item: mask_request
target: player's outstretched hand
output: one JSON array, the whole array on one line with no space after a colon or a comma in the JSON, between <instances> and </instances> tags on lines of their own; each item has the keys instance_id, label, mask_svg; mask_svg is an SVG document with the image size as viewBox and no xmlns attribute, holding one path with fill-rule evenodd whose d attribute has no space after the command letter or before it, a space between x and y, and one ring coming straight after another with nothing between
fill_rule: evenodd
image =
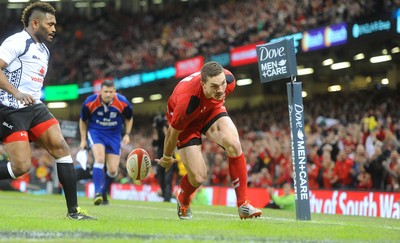
<instances>
[{"instance_id":1,"label":"player's outstretched hand","mask_svg":"<svg viewBox=\"0 0 400 243\"><path fill-rule=\"evenodd\" d=\"M173 163L177 162L175 158L171 157L163 156L163 157L159 159L155 159L156 162L161 166L167 170L165 171L168 171L172 165Z\"/></svg>"}]
</instances>

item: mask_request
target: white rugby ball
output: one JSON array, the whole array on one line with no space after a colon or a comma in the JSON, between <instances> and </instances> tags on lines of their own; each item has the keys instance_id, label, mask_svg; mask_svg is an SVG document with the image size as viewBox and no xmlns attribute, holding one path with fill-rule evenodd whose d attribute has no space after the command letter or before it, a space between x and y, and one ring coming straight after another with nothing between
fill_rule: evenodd
<instances>
[{"instance_id":1,"label":"white rugby ball","mask_svg":"<svg viewBox=\"0 0 400 243\"><path fill-rule=\"evenodd\" d=\"M133 180L141 180L143 179L149 174L151 166L151 160L149 154L145 150L141 148L138 148L131 151L127 158L126 168L129 175Z\"/></svg>"}]
</instances>

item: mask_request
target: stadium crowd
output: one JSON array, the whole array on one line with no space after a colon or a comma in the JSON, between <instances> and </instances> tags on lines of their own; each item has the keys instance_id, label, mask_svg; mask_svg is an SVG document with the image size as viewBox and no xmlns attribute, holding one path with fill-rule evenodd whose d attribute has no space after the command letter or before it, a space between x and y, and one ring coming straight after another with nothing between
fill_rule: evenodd
<instances>
[{"instance_id":1,"label":"stadium crowd","mask_svg":"<svg viewBox=\"0 0 400 243\"><path fill-rule=\"evenodd\" d=\"M398 90L381 89L379 90L365 90L342 94L342 99L337 99L337 94L325 94L304 100L306 118L305 123L307 154L309 185L311 189L327 189L336 188L362 190L399 191L400 175L400 109L400 96ZM248 165L248 183L250 187L281 187L285 182L293 183L292 174L293 168L291 158L289 121L286 103L275 104L265 104L254 107L231 111L230 115L236 124L239 130ZM122 148L120 171L117 181L121 183L132 183L125 169L125 159L127 155L133 148L140 147L146 149L153 159L155 152L152 147L151 127L146 123L151 117L136 115L131 144ZM204 139L203 144L203 152L210 172L207 185L230 186L230 181L226 156L222 148ZM31 181L44 181L51 180L52 163L41 149L34 148L33 159L35 167L30 173ZM142 183L149 184L157 184L154 167L150 174ZM73 156L79 151L79 144L73 140L69 140ZM178 166L177 179L185 173L182 166Z\"/></svg>"},{"instance_id":2,"label":"stadium crowd","mask_svg":"<svg viewBox=\"0 0 400 243\"><path fill-rule=\"evenodd\" d=\"M173 64L177 60L195 56L216 54L235 46L251 43L324 25L353 20L373 14L377 11L388 11L400 6L400 2L396 0L373 1L341 0L294 0L270 1L253 0L249 1L230 1L206 10L202 8L192 8L183 16L178 6L156 14L126 14L107 8L105 13L92 19L81 16L59 15L57 29L57 37L51 46L52 54L47 81L52 84L81 82L111 76L121 76L138 70L149 69ZM307 151L310 189L327 188L343 188L363 190L399 191L400 162L399 153L400 125L400 92L382 89L357 91L345 95L339 100L332 93L305 99ZM249 186L254 187L280 186L287 182L292 182L292 167L287 105L282 104L264 104L254 107L229 111L240 132L243 146L248 164ZM126 155L134 148L142 147L154 155L151 139L151 128L147 123L152 117L136 115L131 144L123 147L118 182L131 183L124 167ZM205 139L203 143L204 153L210 171L208 185L230 186L227 161L223 150ZM44 182L52 180L53 162L41 149L34 148L32 158L34 167L26 180L32 182ZM5 26L0 22L0 29L6 32L19 29L20 23ZM68 140L74 156L80 147L75 140ZM157 183L153 173L142 183ZM0 150L1 160L7 160L4 150ZM177 178L184 173L178 165ZM62 49L52 48L61 45Z\"/></svg>"},{"instance_id":3,"label":"stadium crowd","mask_svg":"<svg viewBox=\"0 0 400 243\"><path fill-rule=\"evenodd\" d=\"M178 60L200 55L207 56L228 51L233 47L249 43L255 43L313 28L369 16L386 11L392 10L400 5L397 0L370 1L348 0L289 0L273 1L249 0L243 1L209 2L205 4L201 2L188 9L182 5L166 6L163 10L156 13L151 12L130 14L110 8L105 8L102 13L91 18L83 15L59 13L57 21L57 36L50 47L52 55L46 80L54 84L70 83L90 81L106 77L118 77L142 70L147 70L172 65ZM20 23L14 21L14 24L6 23L0 23L0 31L5 33L19 30Z\"/></svg>"}]
</instances>

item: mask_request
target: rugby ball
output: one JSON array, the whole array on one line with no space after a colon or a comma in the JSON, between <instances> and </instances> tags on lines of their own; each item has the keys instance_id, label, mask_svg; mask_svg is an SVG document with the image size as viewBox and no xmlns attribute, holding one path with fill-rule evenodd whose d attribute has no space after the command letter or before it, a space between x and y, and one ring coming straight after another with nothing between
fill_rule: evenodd
<instances>
[{"instance_id":1,"label":"rugby ball","mask_svg":"<svg viewBox=\"0 0 400 243\"><path fill-rule=\"evenodd\" d=\"M128 156L127 157L126 168L129 175L133 180L141 180L145 178L149 173L151 166L151 160L149 154L145 150L141 148L137 148L137 149L132 150Z\"/></svg>"}]
</instances>

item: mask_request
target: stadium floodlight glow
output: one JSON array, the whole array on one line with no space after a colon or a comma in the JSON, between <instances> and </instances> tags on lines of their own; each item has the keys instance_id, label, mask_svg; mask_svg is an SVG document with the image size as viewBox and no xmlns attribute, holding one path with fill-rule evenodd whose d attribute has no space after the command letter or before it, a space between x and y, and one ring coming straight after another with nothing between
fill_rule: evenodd
<instances>
[{"instance_id":1,"label":"stadium floodlight glow","mask_svg":"<svg viewBox=\"0 0 400 243\"><path fill-rule=\"evenodd\" d=\"M333 86L329 86L327 90L329 91L327 92L336 92L341 91L341 86L339 85L331 85Z\"/></svg>"},{"instance_id":2,"label":"stadium floodlight glow","mask_svg":"<svg viewBox=\"0 0 400 243\"><path fill-rule=\"evenodd\" d=\"M394 54L395 53L399 53L400 51L400 47L395 47L391 49L391 53Z\"/></svg>"},{"instance_id":3,"label":"stadium floodlight glow","mask_svg":"<svg viewBox=\"0 0 400 243\"><path fill-rule=\"evenodd\" d=\"M392 59L391 55L383 55L379 56L375 56L370 58L370 62L373 63L377 63L384 62L392 60Z\"/></svg>"},{"instance_id":4,"label":"stadium floodlight glow","mask_svg":"<svg viewBox=\"0 0 400 243\"><path fill-rule=\"evenodd\" d=\"M384 49L380 52L384 55L387 55L388 53L387 49Z\"/></svg>"},{"instance_id":5,"label":"stadium floodlight glow","mask_svg":"<svg viewBox=\"0 0 400 243\"><path fill-rule=\"evenodd\" d=\"M252 84L252 79L248 78L244 78L246 79L239 79L236 81L236 85L239 86L243 86Z\"/></svg>"},{"instance_id":6,"label":"stadium floodlight glow","mask_svg":"<svg viewBox=\"0 0 400 243\"><path fill-rule=\"evenodd\" d=\"M162 4L163 1L161 0L153 0L153 4L157 4L155 5L159 4Z\"/></svg>"},{"instance_id":7,"label":"stadium floodlight glow","mask_svg":"<svg viewBox=\"0 0 400 243\"><path fill-rule=\"evenodd\" d=\"M372 82L372 80L371 76L367 76L365 80L366 80L367 84L368 83Z\"/></svg>"},{"instance_id":8,"label":"stadium floodlight glow","mask_svg":"<svg viewBox=\"0 0 400 243\"><path fill-rule=\"evenodd\" d=\"M92 4L92 7L95 8L102 8L106 7L106 2L96 2Z\"/></svg>"},{"instance_id":9,"label":"stadium floodlight glow","mask_svg":"<svg viewBox=\"0 0 400 243\"><path fill-rule=\"evenodd\" d=\"M306 91L302 91L302 96L303 98L307 97L308 93Z\"/></svg>"},{"instance_id":10,"label":"stadium floodlight glow","mask_svg":"<svg viewBox=\"0 0 400 243\"><path fill-rule=\"evenodd\" d=\"M333 70L337 70L341 69L348 68L351 66L350 62L341 62L339 63L334 63L329 67Z\"/></svg>"},{"instance_id":11,"label":"stadium floodlight glow","mask_svg":"<svg viewBox=\"0 0 400 243\"><path fill-rule=\"evenodd\" d=\"M8 3L7 5L7 9L21 9L25 7L25 4L23 3Z\"/></svg>"},{"instance_id":12,"label":"stadium floodlight glow","mask_svg":"<svg viewBox=\"0 0 400 243\"><path fill-rule=\"evenodd\" d=\"M314 69L312 68L300 68L296 71L298 72L298 76L313 74L314 73Z\"/></svg>"},{"instance_id":13,"label":"stadium floodlight glow","mask_svg":"<svg viewBox=\"0 0 400 243\"><path fill-rule=\"evenodd\" d=\"M85 8L89 7L89 3L87 2L77 2L73 5L77 8Z\"/></svg>"},{"instance_id":14,"label":"stadium floodlight glow","mask_svg":"<svg viewBox=\"0 0 400 243\"><path fill-rule=\"evenodd\" d=\"M61 108L65 108L69 106L68 105L66 102L49 102L47 105L48 108L57 109Z\"/></svg>"},{"instance_id":15,"label":"stadium floodlight glow","mask_svg":"<svg viewBox=\"0 0 400 243\"><path fill-rule=\"evenodd\" d=\"M20 3L29 2L29 0L8 0L9 3Z\"/></svg>"},{"instance_id":16,"label":"stadium floodlight glow","mask_svg":"<svg viewBox=\"0 0 400 243\"><path fill-rule=\"evenodd\" d=\"M46 2L60 2L60 0L41 0L39 1Z\"/></svg>"},{"instance_id":17,"label":"stadium floodlight glow","mask_svg":"<svg viewBox=\"0 0 400 243\"><path fill-rule=\"evenodd\" d=\"M389 79L388 78L384 78L381 80L381 84L384 85L388 85L389 83Z\"/></svg>"},{"instance_id":18,"label":"stadium floodlight glow","mask_svg":"<svg viewBox=\"0 0 400 243\"><path fill-rule=\"evenodd\" d=\"M364 53L359 53L355 55L354 54L353 60L363 60L365 57Z\"/></svg>"},{"instance_id":19,"label":"stadium floodlight glow","mask_svg":"<svg viewBox=\"0 0 400 243\"><path fill-rule=\"evenodd\" d=\"M162 95L160 94L153 94L149 96L149 99L152 101L161 100L162 99Z\"/></svg>"},{"instance_id":20,"label":"stadium floodlight glow","mask_svg":"<svg viewBox=\"0 0 400 243\"><path fill-rule=\"evenodd\" d=\"M334 63L334 60L331 58L324 60L322 63L323 66L328 66Z\"/></svg>"},{"instance_id":21,"label":"stadium floodlight glow","mask_svg":"<svg viewBox=\"0 0 400 243\"><path fill-rule=\"evenodd\" d=\"M143 103L144 102L144 98L142 97L136 97L132 98L131 102L134 104Z\"/></svg>"}]
</instances>

